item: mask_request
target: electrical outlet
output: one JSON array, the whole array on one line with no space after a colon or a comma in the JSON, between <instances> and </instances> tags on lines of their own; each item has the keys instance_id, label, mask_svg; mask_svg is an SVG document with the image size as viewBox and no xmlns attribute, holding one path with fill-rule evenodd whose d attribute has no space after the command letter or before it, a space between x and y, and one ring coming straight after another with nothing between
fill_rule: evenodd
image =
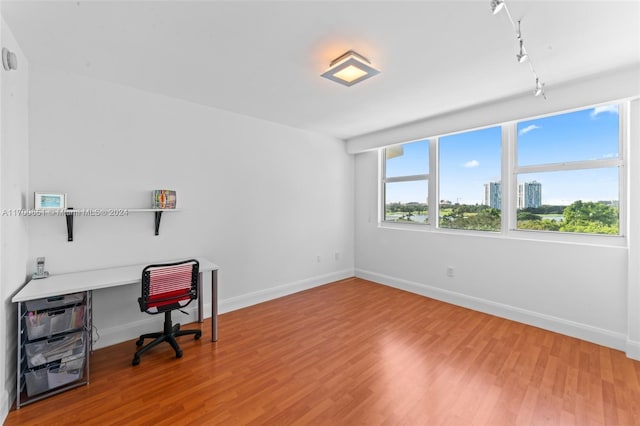
<instances>
[{"instance_id":1,"label":"electrical outlet","mask_svg":"<svg viewBox=\"0 0 640 426\"><path fill-rule=\"evenodd\" d=\"M317 263L320 263L321 261L321 257L319 254L317 257Z\"/></svg>"},{"instance_id":2,"label":"electrical outlet","mask_svg":"<svg viewBox=\"0 0 640 426\"><path fill-rule=\"evenodd\" d=\"M339 261L340 259L340 254L339 252L335 252L335 256L334 254L335 261Z\"/></svg>"},{"instance_id":3,"label":"electrical outlet","mask_svg":"<svg viewBox=\"0 0 640 426\"><path fill-rule=\"evenodd\" d=\"M452 267L447 267L446 274L449 278L454 277L454 268Z\"/></svg>"}]
</instances>

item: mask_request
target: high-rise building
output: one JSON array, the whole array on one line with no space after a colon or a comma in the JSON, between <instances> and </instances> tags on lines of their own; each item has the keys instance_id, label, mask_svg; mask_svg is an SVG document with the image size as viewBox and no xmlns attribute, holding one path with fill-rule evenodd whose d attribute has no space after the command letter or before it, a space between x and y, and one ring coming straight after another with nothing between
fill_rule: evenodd
<instances>
[{"instance_id":1,"label":"high-rise building","mask_svg":"<svg viewBox=\"0 0 640 426\"><path fill-rule=\"evenodd\" d=\"M484 204L496 209L501 209L501 182L490 182L484 184Z\"/></svg>"},{"instance_id":2,"label":"high-rise building","mask_svg":"<svg viewBox=\"0 0 640 426\"><path fill-rule=\"evenodd\" d=\"M542 198L541 183L534 181L530 182L525 182L518 184L517 209L532 208L536 208L542 206Z\"/></svg>"},{"instance_id":3,"label":"high-rise building","mask_svg":"<svg viewBox=\"0 0 640 426\"><path fill-rule=\"evenodd\" d=\"M525 182L518 184L517 201L517 209L532 208L536 208L542 206L542 196L541 183L535 181L530 182ZM501 209L501 182L490 182L484 184L484 200L483 204L497 209Z\"/></svg>"}]
</instances>

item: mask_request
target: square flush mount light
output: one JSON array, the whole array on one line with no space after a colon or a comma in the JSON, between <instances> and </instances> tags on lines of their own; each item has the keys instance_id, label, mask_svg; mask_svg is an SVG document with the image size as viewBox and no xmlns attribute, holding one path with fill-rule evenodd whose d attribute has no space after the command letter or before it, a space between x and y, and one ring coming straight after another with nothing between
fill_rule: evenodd
<instances>
[{"instance_id":1,"label":"square flush mount light","mask_svg":"<svg viewBox=\"0 0 640 426\"><path fill-rule=\"evenodd\" d=\"M372 67L367 59L355 52L350 50L331 62L329 70L322 74L321 76L346 86L351 86L367 79L379 73L380 72Z\"/></svg>"}]
</instances>

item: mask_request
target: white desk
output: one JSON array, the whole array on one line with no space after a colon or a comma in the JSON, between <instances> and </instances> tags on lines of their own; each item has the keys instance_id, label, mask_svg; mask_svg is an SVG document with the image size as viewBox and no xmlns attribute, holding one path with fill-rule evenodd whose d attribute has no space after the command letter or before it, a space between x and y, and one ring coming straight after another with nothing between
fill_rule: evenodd
<instances>
[{"instance_id":1,"label":"white desk","mask_svg":"<svg viewBox=\"0 0 640 426\"><path fill-rule=\"evenodd\" d=\"M140 284L143 267L163 261L134 265L93 270L55 275L42 279L29 281L12 299L14 303L73 293L134 284ZM212 341L218 341L218 323L217 319L218 309L217 272L219 267L207 259L197 258L199 265L198 314L198 321L203 322L202 276L204 272L212 271L211 285L212 289L211 297L212 307Z\"/></svg>"}]
</instances>

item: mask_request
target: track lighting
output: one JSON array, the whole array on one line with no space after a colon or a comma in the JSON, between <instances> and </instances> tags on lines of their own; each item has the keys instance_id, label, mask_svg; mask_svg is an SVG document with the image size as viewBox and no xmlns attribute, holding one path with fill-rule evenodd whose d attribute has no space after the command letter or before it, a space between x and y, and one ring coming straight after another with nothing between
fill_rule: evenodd
<instances>
[{"instance_id":1,"label":"track lighting","mask_svg":"<svg viewBox=\"0 0 640 426\"><path fill-rule=\"evenodd\" d=\"M519 19L518 22L517 37L519 41L520 50L516 57L519 63L521 63L525 61L527 57L526 50L525 52L524 46L524 42L522 38L521 31L521 22Z\"/></svg>"},{"instance_id":2,"label":"track lighting","mask_svg":"<svg viewBox=\"0 0 640 426\"><path fill-rule=\"evenodd\" d=\"M534 91L534 96L537 96L535 97L542 95L544 99L546 99L546 95L544 91L544 83L541 83L537 77L536 79L536 85Z\"/></svg>"},{"instance_id":3,"label":"track lighting","mask_svg":"<svg viewBox=\"0 0 640 426\"><path fill-rule=\"evenodd\" d=\"M519 43L519 51L516 55L516 58L519 63L523 63L528 59L530 69L535 79L536 83L534 94L536 96L542 95L544 99L546 99L546 95L544 91L544 83L541 82L536 72L530 57L525 48L521 32L521 22L519 19L516 26L514 21L504 0L491 0L490 2L492 13L497 14L503 9L504 9L513 27L517 39Z\"/></svg>"},{"instance_id":4,"label":"track lighting","mask_svg":"<svg viewBox=\"0 0 640 426\"><path fill-rule=\"evenodd\" d=\"M503 9L504 5L504 1L502 0L491 0L491 9L493 14L497 14L498 13Z\"/></svg>"},{"instance_id":5,"label":"track lighting","mask_svg":"<svg viewBox=\"0 0 640 426\"><path fill-rule=\"evenodd\" d=\"M527 54L524 49L523 41L524 40L520 39L520 50L516 57L519 63L520 63L524 62L527 58Z\"/></svg>"}]
</instances>

